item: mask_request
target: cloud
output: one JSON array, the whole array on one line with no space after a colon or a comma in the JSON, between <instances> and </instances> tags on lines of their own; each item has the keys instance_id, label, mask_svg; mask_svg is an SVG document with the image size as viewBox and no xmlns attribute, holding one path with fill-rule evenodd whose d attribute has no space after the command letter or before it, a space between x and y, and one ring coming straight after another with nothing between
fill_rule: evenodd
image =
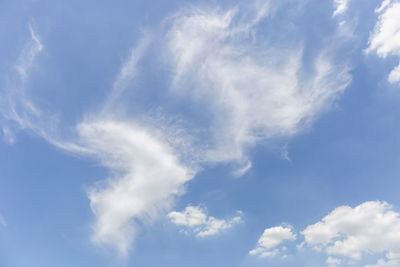
<instances>
[{"instance_id":1,"label":"cloud","mask_svg":"<svg viewBox=\"0 0 400 267\"><path fill-rule=\"evenodd\" d=\"M2 95L0 108L5 121L12 121L20 128L32 131L52 144L63 150L95 159L110 172L109 177L91 187L87 192L95 219L93 230L93 241L97 244L115 248L122 257L127 255L142 224L147 225L172 208L175 198L184 193L184 184L192 179L202 164L225 162L235 162L239 167L233 174L240 176L250 169L253 163L247 158L247 150L258 143L277 137L292 136L305 128L342 93L351 80L348 66L333 62L329 48L314 53L311 62L304 62L304 45L294 45L270 43L259 33L262 21L272 16L277 7L271 0L262 4L258 2L224 11L216 9L187 9L177 13L170 19L161 51L167 52L173 75L171 88L174 94L187 93L192 97L184 98L185 103L199 98L203 105L200 112L211 112L212 120L205 129L195 129L208 132L201 144L194 146L185 139L185 129L174 132L174 126L148 122L155 119L144 114L148 121L127 114L121 101L125 91L130 88L138 72L138 64L143 57L148 55L147 50L153 36L145 35L131 51L121 68L100 111L89 113L76 127L72 136L61 138L59 132L64 132L55 116L47 113L34 105L25 89L34 62L43 47L39 36L30 25L30 38L13 69L16 77ZM240 216L227 220L205 215L203 222L196 226L185 225L200 237L215 235L239 222ZM12 127L7 124L2 127L5 139L13 143ZM187 209L181 213L171 212L177 216L190 216ZM191 207L204 213L199 207ZM187 158L197 158L195 162Z\"/></svg>"},{"instance_id":2,"label":"cloud","mask_svg":"<svg viewBox=\"0 0 400 267\"><path fill-rule=\"evenodd\" d=\"M128 59L124 62L111 90L110 94L101 110L91 115L76 126L74 135L62 138L58 135L59 125L57 119L36 107L29 97L25 84L29 77L30 71L38 54L44 49L39 36L34 30L33 26L29 24L30 38L21 53L13 69L16 75L9 83L9 87L2 91L1 106L1 113L7 122L2 126L3 138L10 143L14 143L14 135L8 122L12 122L20 128L33 132L55 146L66 151L95 159L110 171L110 177L87 190L91 206L96 218L93 228L93 241L97 244L111 247L116 249L121 257L125 257L130 249L140 222L145 223L150 223L163 213L170 209L174 199L184 192L183 184L195 175L193 169L185 166L172 146L171 138L179 139L179 136L167 136L156 129L144 126L132 119L122 120L120 112L117 120L115 115L120 108L119 99L137 73L136 67L151 39L147 35L140 40L138 45L132 49ZM12 72L9 77L14 77Z\"/></svg>"},{"instance_id":3,"label":"cloud","mask_svg":"<svg viewBox=\"0 0 400 267\"><path fill-rule=\"evenodd\" d=\"M398 18L400 17L400 2L396 1L384 1L380 7L375 11L380 14L374 30L370 37L369 42L369 46L366 50L367 53L376 52L379 57L384 58L390 55L400 57L400 22ZM400 82L400 62L399 65L393 69L389 75L388 80L391 84L392 83Z\"/></svg>"},{"instance_id":4,"label":"cloud","mask_svg":"<svg viewBox=\"0 0 400 267\"><path fill-rule=\"evenodd\" d=\"M98 244L111 246L117 248L121 256L126 256L136 233L139 220L149 224L160 214L171 208L174 198L178 196L184 192L183 184L193 177L193 171L181 164L180 160L176 157L171 148L162 139L153 135L152 131L144 128L132 122L127 122L111 120L101 120L81 123L78 127L82 142L91 154L100 160L101 164L111 170L113 176L91 188L88 193L92 209L96 217L93 240Z\"/></svg>"},{"instance_id":5,"label":"cloud","mask_svg":"<svg viewBox=\"0 0 400 267\"><path fill-rule=\"evenodd\" d=\"M2 116L1 125L3 140L12 145L15 141L15 132L22 129L33 133L39 136L51 144L61 149L76 153L85 153L84 149L71 140L66 140L59 135L59 124L57 114L49 114L42 110L31 100L30 93L27 89L26 83L28 82L30 74L35 65L35 61L44 48L39 35L35 30L33 19L28 26L30 37L26 42L16 62L6 76L5 88L1 88L0 95L0 115Z\"/></svg>"},{"instance_id":6,"label":"cloud","mask_svg":"<svg viewBox=\"0 0 400 267\"><path fill-rule=\"evenodd\" d=\"M238 213L240 215L228 220L220 219L216 219L215 217L209 216L205 213L204 209L197 206L187 206L184 211L180 212L174 211L169 213L168 216L170 218L171 222L179 226L183 226L190 229L195 233L197 237L203 237L215 235L219 234L223 230L228 229L232 227L236 224L242 221L241 216L241 212Z\"/></svg>"},{"instance_id":7,"label":"cloud","mask_svg":"<svg viewBox=\"0 0 400 267\"><path fill-rule=\"evenodd\" d=\"M110 108L115 108L115 105L118 104L118 99L122 96L124 92L129 86L138 73L137 65L144 55L148 47L151 42L151 36L145 32L142 37L139 41L138 44L131 49L130 54L127 60L123 64L114 82L110 93L106 99L106 103L104 105L102 109L102 113L106 113L111 112Z\"/></svg>"},{"instance_id":8,"label":"cloud","mask_svg":"<svg viewBox=\"0 0 400 267\"><path fill-rule=\"evenodd\" d=\"M6 227L7 225L7 224L3 216L0 215L0 224L2 227Z\"/></svg>"},{"instance_id":9,"label":"cloud","mask_svg":"<svg viewBox=\"0 0 400 267\"><path fill-rule=\"evenodd\" d=\"M5 121L15 123L19 127L25 129L32 128L33 123L32 121L36 120L41 114L40 110L36 108L27 95L25 84L29 74L34 64L34 62L39 53L44 49L39 36L35 31L33 25L29 23L28 27L30 36L22 50L15 64L8 74L5 86L1 91L0 110ZM2 127L4 137L8 142L13 143L14 139L10 126L6 125Z\"/></svg>"},{"instance_id":10,"label":"cloud","mask_svg":"<svg viewBox=\"0 0 400 267\"><path fill-rule=\"evenodd\" d=\"M377 201L370 202L366 202L354 208L347 206L342 206L335 209L320 221L307 227L302 233L305 239L305 244L320 251L324 251L331 256L338 256L353 260L361 260L365 254L377 254L386 253L385 258L380 260L376 265L368 265L371 266L400 266L400 214L394 211L388 203Z\"/></svg>"},{"instance_id":11,"label":"cloud","mask_svg":"<svg viewBox=\"0 0 400 267\"><path fill-rule=\"evenodd\" d=\"M256 248L250 251L249 254L253 255L257 255L261 257L270 257L275 256L280 252L285 250L285 247L278 249L279 246L286 241L291 241L296 240L296 234L292 233L292 228L289 226L276 226L278 227L273 227L265 229L262 235L259 239Z\"/></svg>"},{"instance_id":12,"label":"cloud","mask_svg":"<svg viewBox=\"0 0 400 267\"><path fill-rule=\"evenodd\" d=\"M334 16L336 16L345 13L348 7L348 0L334 0L335 9L333 15Z\"/></svg>"},{"instance_id":13,"label":"cloud","mask_svg":"<svg viewBox=\"0 0 400 267\"><path fill-rule=\"evenodd\" d=\"M384 0L379 8L376 8L375 11L376 13L380 13L389 6L392 2L392 0Z\"/></svg>"},{"instance_id":14,"label":"cloud","mask_svg":"<svg viewBox=\"0 0 400 267\"><path fill-rule=\"evenodd\" d=\"M171 26L167 34L167 56L174 74L172 84L173 92L179 95L190 96L212 114L212 121L209 128L210 137L204 146L208 148L204 157L204 162L236 162L240 165L239 169L247 170L242 166L250 166L246 151L257 143L274 138L292 136L306 127L341 94L350 82L349 67L344 64L335 64L330 56L332 52L327 48L316 53L309 67L303 59L304 49L298 42L294 45L283 43L269 43L260 32L262 21L271 18L276 7L268 1L262 8L253 6L222 11L215 9L198 9L182 11L171 19Z\"/></svg>"}]
</instances>

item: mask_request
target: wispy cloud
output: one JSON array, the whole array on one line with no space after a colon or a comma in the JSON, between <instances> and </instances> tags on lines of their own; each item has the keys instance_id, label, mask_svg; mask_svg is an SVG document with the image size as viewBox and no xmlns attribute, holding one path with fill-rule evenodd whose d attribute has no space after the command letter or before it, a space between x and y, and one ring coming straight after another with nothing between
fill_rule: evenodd
<instances>
[{"instance_id":1,"label":"wispy cloud","mask_svg":"<svg viewBox=\"0 0 400 267\"><path fill-rule=\"evenodd\" d=\"M144 55L151 41L151 37L149 33L144 33L138 44L131 49L130 54L127 60L123 64L119 72L117 77L114 82L112 89L109 95L106 99L106 102L101 112L106 114L113 111L108 110L113 107L114 109L119 97L121 97L126 89L127 89L132 82L138 72L137 65Z\"/></svg>"},{"instance_id":2,"label":"wispy cloud","mask_svg":"<svg viewBox=\"0 0 400 267\"><path fill-rule=\"evenodd\" d=\"M173 84L174 91L191 95L196 101L200 101L213 114L213 120L210 125L210 139L207 145L208 149L205 156L205 161L214 162L224 162L237 161L241 167L248 165L246 151L257 143L271 138L295 135L308 125L342 92L350 82L349 67L335 64L330 57L332 53L327 50L318 52L312 63L312 68L306 68L303 56L303 47L298 45L294 46L270 43L264 40L262 34L258 33L262 21L270 18L272 5L269 1L261 13L247 11L252 8L222 11L215 9L196 9L179 13L174 17L167 35L169 58L174 71Z\"/></svg>"},{"instance_id":3,"label":"wispy cloud","mask_svg":"<svg viewBox=\"0 0 400 267\"><path fill-rule=\"evenodd\" d=\"M81 137L81 141L94 157L98 158L103 165L111 170L112 176L108 179L91 188L88 193L92 209L96 217L93 239L99 245L110 245L116 248L121 256L126 256L136 234L138 220L149 224L162 213L171 208L174 198L178 196L184 192L183 185L195 175L192 170L184 166L174 154L172 149L161 138L154 136L150 129L146 129L132 122L125 122L113 120L100 120L81 124L77 127Z\"/></svg>"},{"instance_id":4,"label":"wispy cloud","mask_svg":"<svg viewBox=\"0 0 400 267\"><path fill-rule=\"evenodd\" d=\"M6 227L7 225L7 224L3 216L1 214L0 216L0 224L2 227Z\"/></svg>"},{"instance_id":5,"label":"wispy cloud","mask_svg":"<svg viewBox=\"0 0 400 267\"><path fill-rule=\"evenodd\" d=\"M348 7L348 1L350 0L334 0L335 9L333 13L333 16L336 16L345 13Z\"/></svg>"},{"instance_id":6,"label":"wispy cloud","mask_svg":"<svg viewBox=\"0 0 400 267\"><path fill-rule=\"evenodd\" d=\"M85 149L86 154L100 161L101 165L110 170L110 177L97 183L88 190L88 195L91 207L96 217L93 228L93 241L99 245L115 248L121 257L126 257L132 246L140 224L150 224L160 216L170 210L176 198L184 192L184 184L195 176L195 170L185 160L182 153L178 152L183 144L177 141L181 137L174 132L163 129L162 122L154 125L142 121L125 113L121 98L128 88L135 88L132 84L138 72L138 65L140 60L144 55L151 41L151 37L145 34L131 50L130 55L123 63L104 106L99 112L93 113L77 126L78 137L77 144ZM175 146L179 143L180 147Z\"/></svg>"},{"instance_id":7,"label":"wispy cloud","mask_svg":"<svg viewBox=\"0 0 400 267\"><path fill-rule=\"evenodd\" d=\"M344 90L350 81L349 68L346 64L337 64L332 58L329 48L316 52L310 63L306 65L303 45L294 46L268 43L259 32L261 23L273 15L277 7L272 1L256 2L244 7L222 11L217 8L182 10L170 18L167 29L157 36L161 41L158 53L166 52L173 75L172 90L175 96L179 92L187 92L189 96L182 101L189 102L197 98L204 104L201 112L211 112L212 118L207 129L195 129L206 132L204 139L193 145L185 139L186 131L174 131L175 125L167 126L153 118L157 123L145 122L125 112L121 100L137 76L140 60L149 55L148 48L154 37L146 34L131 50L115 79L109 94L100 110L87 111L85 118L74 129L74 134L62 139L58 133L62 130L56 116L49 115L34 105L25 89L31 70L38 55L44 48L33 26L29 26L30 38L13 69L17 76L12 86L17 90L5 90L1 102L1 112L5 120L14 122L20 128L30 130L61 149L93 158L110 171L109 177L92 186L87 192L95 219L93 227L93 240L96 244L113 247L122 256L127 256L141 224L149 224L171 209L176 198L183 193L185 184L195 176L197 170L210 163L233 162L239 166L234 174L240 176L250 169L252 165L246 152L258 143L277 137L289 137L309 126ZM168 213L174 223L191 228L192 215L196 213L202 218L201 223L192 227L198 237L216 234L240 221L240 215L230 219L218 219L207 215L198 207L187 207L184 211ZM12 128L8 124L2 127L6 140L13 141Z\"/></svg>"},{"instance_id":8,"label":"wispy cloud","mask_svg":"<svg viewBox=\"0 0 400 267\"><path fill-rule=\"evenodd\" d=\"M33 24L29 24L28 27L30 36L22 50L15 64L8 74L5 86L1 92L0 108L1 114L6 121L13 122L21 128L32 128L33 123L32 121L37 119L40 115L40 111L35 106L27 95L25 84L28 76L33 66L35 59L43 49L43 46L39 38L38 34L34 31ZM11 129L7 126L3 126L3 133L8 136L9 141L12 134Z\"/></svg>"},{"instance_id":9,"label":"wispy cloud","mask_svg":"<svg viewBox=\"0 0 400 267\"><path fill-rule=\"evenodd\" d=\"M27 90L26 82L27 83L31 72L35 65L35 61L44 48L39 35L35 30L35 26L34 19L28 26L30 35L18 58L6 77L6 84L0 93L0 114L3 118L2 125L3 140L11 144L15 142L15 132L22 129L33 133L41 137L50 143L61 149L81 153L85 152L83 148L78 145L72 140L67 140L59 136L59 124L57 115L48 113L40 109L31 99L31 95L35 93Z\"/></svg>"}]
</instances>

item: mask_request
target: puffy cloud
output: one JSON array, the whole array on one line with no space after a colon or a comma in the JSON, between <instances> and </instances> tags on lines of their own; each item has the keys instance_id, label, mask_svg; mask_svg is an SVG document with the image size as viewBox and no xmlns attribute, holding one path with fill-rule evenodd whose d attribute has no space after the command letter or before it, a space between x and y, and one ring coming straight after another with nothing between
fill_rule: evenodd
<instances>
[{"instance_id":1,"label":"puffy cloud","mask_svg":"<svg viewBox=\"0 0 400 267\"><path fill-rule=\"evenodd\" d=\"M262 235L259 239L256 248L250 251L249 254L254 255L258 255L261 257L271 257L277 255L280 251L285 250L284 248L278 249L279 246L286 241L292 241L296 239L296 234L292 233L292 228L289 226L279 226L265 229Z\"/></svg>"},{"instance_id":2,"label":"puffy cloud","mask_svg":"<svg viewBox=\"0 0 400 267\"><path fill-rule=\"evenodd\" d=\"M392 208L387 202L374 201L366 202L354 208L347 206L342 206L335 209L320 221L307 227L302 233L305 239L305 244L319 250L323 250L329 255L341 256L353 260L361 260L364 254L371 254L386 253L386 258L381 260L375 265L369 266L398 266L400 263L400 214L392 210Z\"/></svg>"},{"instance_id":3,"label":"puffy cloud","mask_svg":"<svg viewBox=\"0 0 400 267\"><path fill-rule=\"evenodd\" d=\"M250 167L245 151L258 142L275 137L284 137L296 134L309 124L344 90L351 80L348 66L332 63L329 50L320 51L312 60L311 67L305 65L303 58L303 48L297 44L294 48L289 45L268 43L258 32L262 20L271 16L274 7L268 0L266 5L251 12L246 9L232 9L226 11L199 9L182 12L173 17L167 36L167 54L174 72L172 88L175 92L190 96L203 103L205 108L211 112L213 118L210 124L210 141L206 144L209 149L205 153L205 162L226 162L233 161L241 164L239 175Z\"/></svg>"},{"instance_id":4,"label":"puffy cloud","mask_svg":"<svg viewBox=\"0 0 400 267\"><path fill-rule=\"evenodd\" d=\"M228 229L232 227L237 223L241 222L241 212L238 212L240 215L228 220L220 219L207 215L203 209L197 206L188 206L181 212L173 211L168 214L169 219L170 217L171 222L179 226L183 226L189 228L195 233L197 237L204 237L219 234L223 230Z\"/></svg>"},{"instance_id":5,"label":"puffy cloud","mask_svg":"<svg viewBox=\"0 0 400 267\"><path fill-rule=\"evenodd\" d=\"M376 12L380 13L377 23L373 32L370 37L369 46L366 51L368 53L375 51L379 57L384 58L390 55L400 57L400 20L398 19L400 16L400 2L396 1L384 1L381 6L381 7L376 10ZM393 69L389 75L388 79L390 83L400 82L400 62L399 65Z\"/></svg>"},{"instance_id":6,"label":"puffy cloud","mask_svg":"<svg viewBox=\"0 0 400 267\"><path fill-rule=\"evenodd\" d=\"M347 12L346 11L348 7L348 0L334 0L335 9L333 15L334 16L341 14L345 12Z\"/></svg>"}]
</instances>

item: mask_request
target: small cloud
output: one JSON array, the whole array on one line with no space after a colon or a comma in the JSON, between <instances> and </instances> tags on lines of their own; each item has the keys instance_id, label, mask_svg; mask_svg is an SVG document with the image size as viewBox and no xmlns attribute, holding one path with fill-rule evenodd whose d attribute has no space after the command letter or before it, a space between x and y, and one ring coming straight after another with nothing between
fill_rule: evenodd
<instances>
[{"instance_id":1,"label":"small cloud","mask_svg":"<svg viewBox=\"0 0 400 267\"><path fill-rule=\"evenodd\" d=\"M248 160L245 164L238 169L236 170L232 173L234 177L240 177L247 173L252 167L252 162Z\"/></svg>"},{"instance_id":2,"label":"small cloud","mask_svg":"<svg viewBox=\"0 0 400 267\"><path fill-rule=\"evenodd\" d=\"M187 206L184 211L180 212L174 211L169 213L168 216L170 218L171 222L179 226L183 226L191 230L195 233L197 237L203 237L215 235L219 234L223 230L231 228L238 223L242 222L242 212L238 210L238 216L228 220L221 219L217 219L212 216L208 216L205 212L205 210L198 206Z\"/></svg>"},{"instance_id":3,"label":"small cloud","mask_svg":"<svg viewBox=\"0 0 400 267\"><path fill-rule=\"evenodd\" d=\"M346 12L348 7L348 0L334 0L335 9L333 15L334 16L336 16L342 14Z\"/></svg>"},{"instance_id":4,"label":"small cloud","mask_svg":"<svg viewBox=\"0 0 400 267\"><path fill-rule=\"evenodd\" d=\"M277 255L281 252L288 250L285 246L279 247L286 241L292 241L296 240L296 234L292 233L292 229L290 226L284 227L286 226L276 226L278 227L273 227L265 229L263 234L258 240L256 248L249 252L250 255L256 255L260 257L272 257Z\"/></svg>"},{"instance_id":5,"label":"small cloud","mask_svg":"<svg viewBox=\"0 0 400 267\"><path fill-rule=\"evenodd\" d=\"M3 227L7 227L7 224L3 216L0 215L0 225Z\"/></svg>"},{"instance_id":6,"label":"small cloud","mask_svg":"<svg viewBox=\"0 0 400 267\"><path fill-rule=\"evenodd\" d=\"M7 127L3 127L2 129L3 137L4 142L5 142L11 145L14 144L15 140L15 138L14 134L11 130L11 129Z\"/></svg>"},{"instance_id":7,"label":"small cloud","mask_svg":"<svg viewBox=\"0 0 400 267\"><path fill-rule=\"evenodd\" d=\"M282 149L281 154L282 158L287 161L291 163L292 162L289 154L288 146L289 145L285 144Z\"/></svg>"}]
</instances>

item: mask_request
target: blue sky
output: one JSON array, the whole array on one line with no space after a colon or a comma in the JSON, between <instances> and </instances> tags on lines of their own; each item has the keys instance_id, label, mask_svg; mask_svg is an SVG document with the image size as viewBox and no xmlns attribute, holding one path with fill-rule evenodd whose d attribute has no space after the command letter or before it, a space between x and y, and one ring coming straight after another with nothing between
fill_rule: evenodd
<instances>
[{"instance_id":1,"label":"blue sky","mask_svg":"<svg viewBox=\"0 0 400 267\"><path fill-rule=\"evenodd\" d=\"M236 266L241 267L274 266L346 266L391 267L400 265L400 198L398 193L400 161L399 117L400 111L400 6L399 0L367 1L354 0L214 1L66 1L19 0L0 2L0 267L59 266Z\"/></svg>"}]
</instances>

